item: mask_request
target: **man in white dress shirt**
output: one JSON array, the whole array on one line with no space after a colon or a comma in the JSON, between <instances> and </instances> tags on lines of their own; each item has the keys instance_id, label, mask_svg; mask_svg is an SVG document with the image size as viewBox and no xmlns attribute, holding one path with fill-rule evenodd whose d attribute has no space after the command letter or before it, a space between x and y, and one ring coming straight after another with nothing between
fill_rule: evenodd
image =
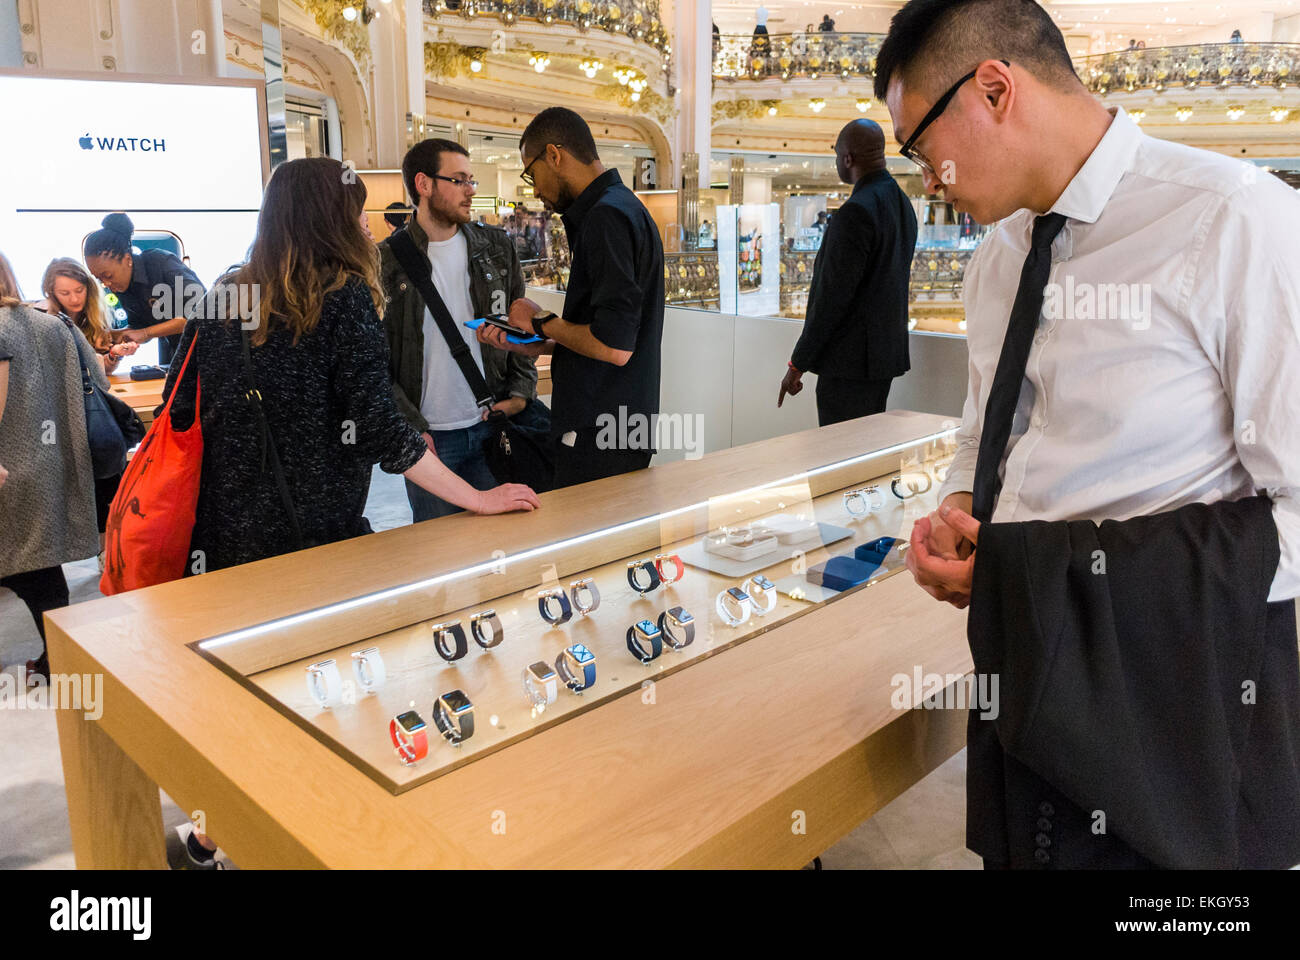
<instances>
[{"instance_id":1,"label":"man in white dress shirt","mask_svg":"<svg viewBox=\"0 0 1300 960\"><path fill-rule=\"evenodd\" d=\"M1280 180L1243 161L1146 136L1121 108L1108 109L1078 80L1058 27L1033 0L913 0L895 17L877 65L876 94L891 111L896 139L922 168L926 186L981 223L998 223L969 262L964 293L969 351L969 385L956 456L940 491L940 510L914 525L908 566L929 594L960 608L969 604L980 524L971 516L976 463L988 400L1036 220L1057 213L1065 220L1051 244L1050 274L1000 469L1001 488L991 522L1128 519L1202 502L1235 501L1264 491L1271 500L1281 553L1267 599L1280 602L1300 595L1300 270L1300 197Z\"/></svg>"}]
</instances>

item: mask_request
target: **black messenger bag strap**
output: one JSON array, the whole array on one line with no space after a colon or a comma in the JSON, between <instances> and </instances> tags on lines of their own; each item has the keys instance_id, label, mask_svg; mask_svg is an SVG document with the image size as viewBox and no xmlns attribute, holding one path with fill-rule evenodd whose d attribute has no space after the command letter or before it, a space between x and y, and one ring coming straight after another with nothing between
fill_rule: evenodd
<instances>
[{"instance_id":1,"label":"black messenger bag strap","mask_svg":"<svg viewBox=\"0 0 1300 960\"><path fill-rule=\"evenodd\" d=\"M405 228L392 233L388 242L403 271L419 292L447 344L452 356L474 395L476 405L489 410L496 400L440 295L432 283L430 267Z\"/></svg>"},{"instance_id":2,"label":"black messenger bag strap","mask_svg":"<svg viewBox=\"0 0 1300 960\"><path fill-rule=\"evenodd\" d=\"M258 418L263 452L263 470L268 452L281 500L289 520L294 550L302 550L304 542L293 499L285 477L275 441L265 414L261 395L256 383L252 366L248 331L240 325L241 347L243 371L247 387L245 398L253 407Z\"/></svg>"}]
</instances>

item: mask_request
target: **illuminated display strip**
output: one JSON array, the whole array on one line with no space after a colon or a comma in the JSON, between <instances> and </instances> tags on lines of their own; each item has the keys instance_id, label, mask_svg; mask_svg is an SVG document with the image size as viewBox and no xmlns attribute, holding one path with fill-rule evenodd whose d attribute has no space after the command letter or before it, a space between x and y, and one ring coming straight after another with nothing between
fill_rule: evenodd
<instances>
[{"instance_id":1,"label":"illuminated display strip","mask_svg":"<svg viewBox=\"0 0 1300 960\"><path fill-rule=\"evenodd\" d=\"M713 498L666 512L634 520L525 551L500 559L494 559L457 571L386 589L204 640L197 645L201 649L207 651L274 631L300 625L325 616L335 615L371 603L378 602L462 578L502 568L513 562L520 562L597 539L684 514L709 505ZM731 498L740 498L773 487L795 482L947 437L955 433L957 427L752 487L727 495Z\"/></svg>"}]
</instances>

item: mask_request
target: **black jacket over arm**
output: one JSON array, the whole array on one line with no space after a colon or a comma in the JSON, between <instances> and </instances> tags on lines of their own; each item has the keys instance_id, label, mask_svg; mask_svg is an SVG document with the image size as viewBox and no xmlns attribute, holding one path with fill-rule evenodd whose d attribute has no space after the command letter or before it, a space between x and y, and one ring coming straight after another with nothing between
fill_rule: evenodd
<instances>
[{"instance_id":1,"label":"black jacket over arm","mask_svg":"<svg viewBox=\"0 0 1300 960\"><path fill-rule=\"evenodd\" d=\"M1254 497L1121 521L984 523L976 552L968 631L976 672L999 675L999 715L989 720L972 710L968 726L968 846L988 859L1016 867L1286 868L1300 862L1300 668L1293 601L1267 603L1280 552L1268 498Z\"/></svg>"},{"instance_id":2,"label":"black jacket over arm","mask_svg":"<svg viewBox=\"0 0 1300 960\"><path fill-rule=\"evenodd\" d=\"M909 369L908 328L909 280L917 233L916 219L911 202L886 170L859 179L850 198L833 214L815 262L804 328L790 360L801 371L845 379L882 380L902 375Z\"/></svg>"}]
</instances>

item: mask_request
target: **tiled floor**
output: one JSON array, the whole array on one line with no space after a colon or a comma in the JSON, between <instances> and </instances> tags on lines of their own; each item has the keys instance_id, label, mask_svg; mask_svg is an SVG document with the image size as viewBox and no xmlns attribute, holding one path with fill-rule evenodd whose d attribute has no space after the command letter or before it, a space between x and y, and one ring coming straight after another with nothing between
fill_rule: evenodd
<instances>
[{"instance_id":1,"label":"tiled floor","mask_svg":"<svg viewBox=\"0 0 1300 960\"><path fill-rule=\"evenodd\" d=\"M0 718L0 869L33 868L67 868L74 867L54 715L50 710L1 709ZM822 856L825 869L868 868L980 868L980 859L963 847L965 751L961 752L862 824ZM0 590L0 661L9 673L39 652L39 638L25 608L10 591ZM376 531L410 522L402 480L376 470L366 513ZM65 566L73 603L99 596L97 564L94 558ZM185 822L185 814L164 798L164 818L169 826Z\"/></svg>"}]
</instances>

